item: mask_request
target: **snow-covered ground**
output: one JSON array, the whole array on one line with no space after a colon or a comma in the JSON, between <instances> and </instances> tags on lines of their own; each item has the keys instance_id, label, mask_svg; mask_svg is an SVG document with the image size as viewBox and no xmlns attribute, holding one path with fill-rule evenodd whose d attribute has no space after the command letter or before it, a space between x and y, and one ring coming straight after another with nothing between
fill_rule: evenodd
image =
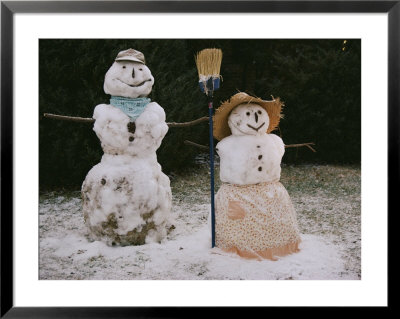
<instances>
[{"instance_id":1,"label":"snow-covered ground","mask_svg":"<svg viewBox=\"0 0 400 319\"><path fill-rule=\"evenodd\" d=\"M80 192L45 193L40 196L40 279L187 279L191 280L214 279L268 279L361 279L360 188L360 169L356 167L312 166L284 166L282 170L282 181L291 196L297 212L302 235L301 252L281 258L277 261L264 261L246 260L210 249L211 243L208 219L209 209L208 176L206 166L203 165L187 174L170 176L173 196L173 211L175 228L161 244L149 244L141 246L110 247L100 241L89 242L85 236L86 232L82 216Z\"/></svg>"}]
</instances>

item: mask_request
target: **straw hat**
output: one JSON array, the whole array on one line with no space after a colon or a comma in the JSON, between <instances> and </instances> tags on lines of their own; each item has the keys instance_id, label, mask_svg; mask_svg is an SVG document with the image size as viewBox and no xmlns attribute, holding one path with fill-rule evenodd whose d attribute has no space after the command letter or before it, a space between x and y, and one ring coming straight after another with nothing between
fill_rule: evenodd
<instances>
[{"instance_id":1,"label":"straw hat","mask_svg":"<svg viewBox=\"0 0 400 319\"><path fill-rule=\"evenodd\" d=\"M142 52L136 50L129 48L131 49L129 49L119 52L115 60L116 61L129 61L138 62L144 64L145 64L145 58Z\"/></svg>"},{"instance_id":2,"label":"straw hat","mask_svg":"<svg viewBox=\"0 0 400 319\"><path fill-rule=\"evenodd\" d=\"M243 92L239 92L231 97L230 99L222 103L220 107L216 111L213 117L213 134L216 139L220 140L232 134L228 124L228 118L231 111L237 106L241 104L247 104L252 103L257 104L264 108L267 112L269 117L270 122L266 132L269 133L275 129L276 129L282 116L281 112L283 104L278 97L270 101L263 100L260 98L251 96Z\"/></svg>"}]
</instances>

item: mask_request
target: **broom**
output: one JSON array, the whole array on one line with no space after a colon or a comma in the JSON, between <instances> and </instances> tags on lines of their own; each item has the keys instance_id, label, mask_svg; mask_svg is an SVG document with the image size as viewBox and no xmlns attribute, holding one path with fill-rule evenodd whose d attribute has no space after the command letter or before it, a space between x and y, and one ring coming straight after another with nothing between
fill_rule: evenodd
<instances>
[{"instance_id":1,"label":"broom","mask_svg":"<svg viewBox=\"0 0 400 319\"><path fill-rule=\"evenodd\" d=\"M210 163L210 174L211 196L211 214L212 236L212 248L215 248L215 217L214 194L214 157L213 148L214 150L213 141L213 92L219 88L220 84L220 70L222 58L222 51L219 49L214 48L210 49L205 49L197 53L195 57L195 60L199 76L199 84L201 91L207 95L208 99L209 121L209 141Z\"/></svg>"}]
</instances>

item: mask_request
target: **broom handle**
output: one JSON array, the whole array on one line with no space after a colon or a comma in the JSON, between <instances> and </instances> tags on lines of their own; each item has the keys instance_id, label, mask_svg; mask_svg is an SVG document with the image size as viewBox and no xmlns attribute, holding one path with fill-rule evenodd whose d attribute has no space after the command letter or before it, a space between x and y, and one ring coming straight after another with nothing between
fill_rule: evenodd
<instances>
[{"instance_id":1,"label":"broom handle","mask_svg":"<svg viewBox=\"0 0 400 319\"><path fill-rule=\"evenodd\" d=\"M214 156L213 135L213 104L212 100L208 102L209 114L209 136L210 168L210 173L211 183L210 181L211 189L211 216L212 236L212 248L216 247L215 246L215 217L214 196Z\"/></svg>"}]
</instances>

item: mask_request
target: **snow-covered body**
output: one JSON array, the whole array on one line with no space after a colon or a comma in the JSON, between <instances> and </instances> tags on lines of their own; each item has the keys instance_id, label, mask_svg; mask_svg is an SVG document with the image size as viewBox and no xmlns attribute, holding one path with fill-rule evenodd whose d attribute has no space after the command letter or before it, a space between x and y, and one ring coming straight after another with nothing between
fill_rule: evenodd
<instances>
[{"instance_id":1,"label":"snow-covered body","mask_svg":"<svg viewBox=\"0 0 400 319\"><path fill-rule=\"evenodd\" d=\"M284 153L284 145L281 138L274 134L263 133L262 135L246 135L238 136L232 135L225 138L217 144L217 151L220 157L220 178L222 182L240 185L256 184L262 182L279 181L281 169L280 165L282 157Z\"/></svg>"},{"instance_id":2,"label":"snow-covered body","mask_svg":"<svg viewBox=\"0 0 400 319\"><path fill-rule=\"evenodd\" d=\"M172 198L169 178L161 172L161 167L157 161L156 152L168 130L165 113L162 107L153 101L145 106L143 111L134 121L120 109L110 104L101 104L95 107L93 116L95 123L93 129L100 140L104 153L100 163L94 166L88 173L82 186L83 208L84 217L92 239L103 240L112 245L136 245L151 242L159 242L165 237L170 224L170 215ZM144 64L130 61L116 61L105 76L104 92L116 96L120 96L133 99L145 96L150 93L154 80L149 70Z\"/></svg>"},{"instance_id":3,"label":"snow-covered body","mask_svg":"<svg viewBox=\"0 0 400 319\"><path fill-rule=\"evenodd\" d=\"M144 157L155 154L168 130L168 127L165 121L165 113L161 106L154 102L150 102L146 107L142 114L135 120L135 129L134 133L127 128L130 122L129 117L119 109L109 104L101 104L97 106L94 111L93 118L96 120L93 128L101 142L104 153L116 155L128 155Z\"/></svg>"}]
</instances>

